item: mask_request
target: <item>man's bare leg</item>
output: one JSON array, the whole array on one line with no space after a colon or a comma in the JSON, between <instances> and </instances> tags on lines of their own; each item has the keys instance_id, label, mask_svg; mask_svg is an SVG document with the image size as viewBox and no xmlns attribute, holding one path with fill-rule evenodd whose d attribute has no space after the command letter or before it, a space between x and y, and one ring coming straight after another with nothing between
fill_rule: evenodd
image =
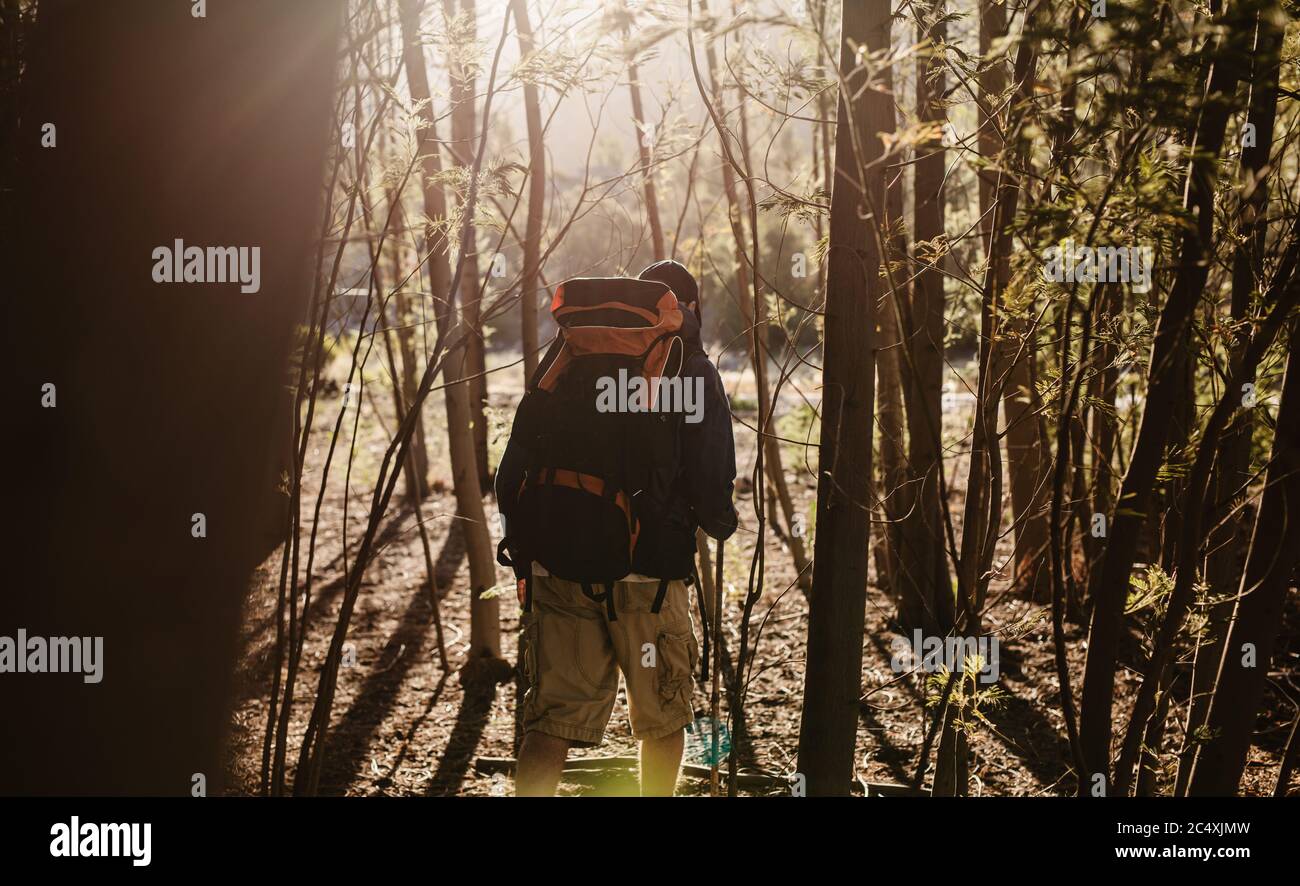
<instances>
[{"instance_id":1,"label":"man's bare leg","mask_svg":"<svg viewBox=\"0 0 1300 886\"><path fill-rule=\"evenodd\" d=\"M662 738L642 740L640 752L640 779L642 796L673 796L679 773L684 747L684 728Z\"/></svg>"},{"instance_id":2,"label":"man's bare leg","mask_svg":"<svg viewBox=\"0 0 1300 886\"><path fill-rule=\"evenodd\" d=\"M561 776L569 747L569 740L530 730L525 735L519 751L516 775L516 796L553 796Z\"/></svg>"}]
</instances>

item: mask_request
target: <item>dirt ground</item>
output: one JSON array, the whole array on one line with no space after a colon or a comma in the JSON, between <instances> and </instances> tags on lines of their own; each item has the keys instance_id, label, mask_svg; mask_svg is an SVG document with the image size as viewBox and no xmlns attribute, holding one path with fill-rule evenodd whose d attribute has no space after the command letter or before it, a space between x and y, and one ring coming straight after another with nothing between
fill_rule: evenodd
<instances>
[{"instance_id":1,"label":"dirt ground","mask_svg":"<svg viewBox=\"0 0 1300 886\"><path fill-rule=\"evenodd\" d=\"M441 396L425 410L435 491L422 508L438 563L436 581L451 673L440 666L422 546L411 509L394 503L381 529L381 547L366 575L347 638L356 648L356 665L341 669L320 792L331 795L511 795L510 776L479 770L479 758L513 756L514 684L498 686L494 696L466 693L456 672L467 656L469 629L468 571L449 484ZM991 585L986 625L991 630L1032 622L1029 632L1001 646L998 684L1007 697L970 736L972 795L1062 795L1075 790L1059 702L1047 601L1033 603L1004 592L1012 576L1003 573ZM796 770L807 612L790 553L770 530L765 539L766 576L750 634L758 639L745 702L745 740L739 743L743 766L787 777ZM891 667L894 604L873 578L866 615L862 684L867 695L859 725L857 775L869 783L911 784L932 712L924 707L925 686L918 676L900 679ZM233 794L259 793L262 747L275 646L275 608L282 552L270 554L250 589L229 745L228 785ZM320 513L308 634L290 729L290 774L308 717L342 594L346 456L355 414L348 413ZM732 656L740 646L740 608L757 539L752 486L754 447L752 385L742 371L723 372L735 408L741 528L726 545L726 629ZM1293 595L1280 647L1290 667L1271 682L1243 784L1245 793L1271 793L1287 732L1300 690L1295 684L1299 621ZM380 378L367 378L366 406L358 425L346 518L349 563L365 527L365 511L392 423L389 392ZM952 512L960 515L965 466L963 451L969 404L956 390L944 399ZM505 358L489 358L502 369L490 375L493 451L499 455L522 384L521 370ZM341 401L321 400L305 484L303 533L309 533L322 462ZM795 503L811 524L816 486L798 447L784 448ZM603 746L570 757L635 754L621 691ZM576 777L561 784L561 794L628 794L637 789L629 773L613 777ZM1122 720L1135 688L1140 635L1133 629L1117 686L1117 719ZM514 662L519 612L512 592L501 597L502 653ZM1169 773L1182 736L1185 690L1172 705L1164 750ZM1084 663L1086 627L1066 626L1076 697ZM683 776L679 793L707 793L707 781ZM708 687L695 686L697 716L709 713ZM802 397L788 388L781 399L781 411L797 410ZM814 379L799 379L802 395L817 401ZM699 754L693 736L688 738L688 759ZM510 583L509 571L498 568L498 582ZM788 795L789 789L779 785L762 792ZM1010 539L1003 538L1000 559L1010 553ZM1179 665L1183 684L1191 667ZM930 784L933 752L924 785Z\"/></svg>"}]
</instances>

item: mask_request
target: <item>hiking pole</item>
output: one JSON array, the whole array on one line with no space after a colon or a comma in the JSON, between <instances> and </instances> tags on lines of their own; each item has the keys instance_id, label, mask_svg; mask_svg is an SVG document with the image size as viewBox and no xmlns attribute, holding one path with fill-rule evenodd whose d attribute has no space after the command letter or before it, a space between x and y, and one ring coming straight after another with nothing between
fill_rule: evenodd
<instances>
[{"instance_id":1,"label":"hiking pole","mask_svg":"<svg viewBox=\"0 0 1300 886\"><path fill-rule=\"evenodd\" d=\"M714 610L710 626L713 636L713 665L711 703L711 744L710 797L717 797L719 790L719 718L721 659L720 629L723 592L723 565L724 543L723 539L718 539L716 545L714 595Z\"/></svg>"}]
</instances>

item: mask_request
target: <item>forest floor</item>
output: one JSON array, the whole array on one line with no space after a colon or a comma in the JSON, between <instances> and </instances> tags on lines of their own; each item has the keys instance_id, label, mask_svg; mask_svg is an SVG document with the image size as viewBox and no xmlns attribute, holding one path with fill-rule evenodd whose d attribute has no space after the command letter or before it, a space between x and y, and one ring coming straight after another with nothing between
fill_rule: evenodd
<instances>
[{"instance_id":1,"label":"forest floor","mask_svg":"<svg viewBox=\"0 0 1300 886\"><path fill-rule=\"evenodd\" d=\"M380 532L381 546L365 577L347 638L356 648L355 666L341 668L320 790L329 795L511 795L510 776L479 770L479 758L513 756L515 691L511 682L490 693L465 691L457 672L467 656L469 632L469 586L463 536L455 527L441 396L435 393L425 411L434 491L422 508L436 557L441 616L451 673L440 665L421 540L400 484ZM1022 635L1000 646L998 686L1007 696L970 735L972 795L1062 795L1075 789L1059 701L1048 601L1031 602L1007 592L1011 577L1006 563L991 585L985 628ZM766 534L764 591L752 617L756 651L744 707L745 734L739 745L743 767L787 777L796 770L807 612L790 552L770 529ZM921 675L899 678L891 666L898 632L891 597L876 585L873 561L864 635L863 703L857 746L858 778L871 783L912 784L933 712L924 705L927 689ZM270 554L249 590L228 757L228 790L236 795L260 793L262 749L275 648L275 613L282 552ZM290 779L342 597L346 448L340 444L321 505L307 638L290 727ZM736 412L739 530L725 546L725 628L732 657L739 648L741 607L757 537L752 482L755 455L753 386L746 372L723 372ZM365 397L384 418L363 409L354 448L346 520L349 563L362 533L371 491L393 422L388 388L368 377ZM1295 707L1283 693L1300 698L1294 665L1270 684L1242 787L1244 794L1270 793ZM970 400L953 390L944 398L951 512L961 515ZM489 356L490 365L504 367L489 376L493 453L500 455L522 387L522 371L506 358ZM318 403L316 430L304 485L303 534L309 533L325 449L342 401L336 396ZM801 448L787 444L782 455L796 506L811 526L817 492ZM818 399L814 379L798 378L803 395L787 389L780 400L781 432L786 438L810 435L804 398ZM635 754L622 687L603 747L571 753L571 758ZM1122 723L1135 691L1141 639L1135 622L1127 633L1126 664L1116 679L1117 721ZM635 794L634 775L564 781L560 794ZM1172 777L1185 706L1186 689L1171 707L1161 784ZM513 592L501 596L502 653L514 663L519 611ZM1068 655L1076 696L1085 658L1086 625L1067 624ZM1294 664L1300 652L1300 617L1293 595L1279 647ZM708 686L700 686L696 670L695 711L703 718L709 711ZM680 794L708 793L707 781L683 776ZM339 442L350 442L355 414L349 412ZM998 562L1010 557L1011 540L1003 537ZM928 789L933 771L933 749L923 779ZM508 571L498 567L498 582L513 585ZM687 760L699 752L689 736ZM780 784L765 793L789 794Z\"/></svg>"}]
</instances>

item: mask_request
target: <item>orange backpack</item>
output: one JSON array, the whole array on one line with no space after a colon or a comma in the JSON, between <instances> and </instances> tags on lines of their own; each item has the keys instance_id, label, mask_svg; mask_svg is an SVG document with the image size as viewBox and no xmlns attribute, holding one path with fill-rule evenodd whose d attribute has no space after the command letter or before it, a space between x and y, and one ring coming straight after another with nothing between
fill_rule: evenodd
<instances>
[{"instance_id":1,"label":"orange backpack","mask_svg":"<svg viewBox=\"0 0 1300 886\"><path fill-rule=\"evenodd\" d=\"M686 347L680 334L683 316L674 293L664 283L628 278L574 278L557 286L550 307L560 331L539 365L516 414L511 440L529 454L528 466L511 508L509 535L500 548L514 559L498 557L504 565L535 560L557 577L587 584L616 582L634 570L637 559L655 558L659 527L667 513L680 462L680 415L656 410L659 380L677 377L686 361ZM629 386L648 392L648 402L637 403L624 395ZM619 388L617 397L601 396L613 386Z\"/></svg>"}]
</instances>

